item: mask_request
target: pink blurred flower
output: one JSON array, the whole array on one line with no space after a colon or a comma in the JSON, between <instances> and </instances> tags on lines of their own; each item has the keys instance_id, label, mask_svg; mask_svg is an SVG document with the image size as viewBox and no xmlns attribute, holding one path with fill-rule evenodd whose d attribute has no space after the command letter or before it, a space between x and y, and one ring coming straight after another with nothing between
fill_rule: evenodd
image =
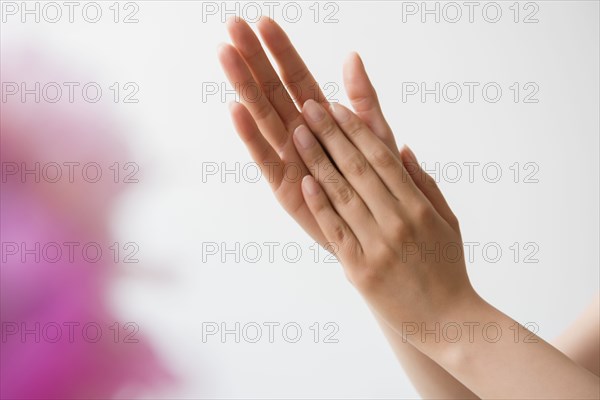
<instances>
[{"instance_id":1,"label":"pink blurred flower","mask_svg":"<svg viewBox=\"0 0 600 400\"><path fill-rule=\"evenodd\" d=\"M0 319L2 323L2 338L0 356L0 397L29 399L42 398L111 398L125 394L143 393L171 379L142 334L137 332L134 337L138 343L124 342L129 330L111 314L106 301L107 290L118 268L109 255L94 263L77 256L75 262L69 262L64 255L58 262L52 262L43 256L38 262L33 254L26 255L24 263L19 255L9 255L10 245L25 243L30 250L37 243L92 242L106 244L112 242L107 227L112 205L123 187L108 178L94 184L79 180L72 184L63 178L59 183L38 182L30 174L23 183L18 175L6 175L3 170L0 197L2 256L0 272ZM18 97L1 103L0 128L1 135L0 158L3 166L54 162L93 161L105 166L126 160L126 150L117 138L119 131L102 105L52 104L21 102ZM2 82L40 81L45 78L57 82L64 73L51 69L40 59L32 60L32 54L21 53L2 59ZM88 323L97 324L103 330L97 342L85 339L81 328ZM60 326L62 336L55 344L44 335L56 337L56 326ZM40 339L31 332L22 337L23 328L42 334ZM96 336L95 329L90 329L88 337ZM118 334L110 327L119 327ZM73 76L61 81L73 81Z\"/></svg>"}]
</instances>

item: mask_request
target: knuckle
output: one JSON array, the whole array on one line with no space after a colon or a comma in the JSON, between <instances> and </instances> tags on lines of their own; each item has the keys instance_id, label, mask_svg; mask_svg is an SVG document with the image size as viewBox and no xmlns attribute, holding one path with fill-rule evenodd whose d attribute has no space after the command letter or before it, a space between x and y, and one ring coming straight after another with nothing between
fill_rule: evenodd
<instances>
[{"instance_id":1,"label":"knuckle","mask_svg":"<svg viewBox=\"0 0 600 400\"><path fill-rule=\"evenodd\" d=\"M360 245L353 237L353 235L348 226L344 224L340 224L333 227L332 232L332 242L328 243L327 250L339 260L345 259L350 260L355 260L360 250Z\"/></svg>"},{"instance_id":2,"label":"knuckle","mask_svg":"<svg viewBox=\"0 0 600 400\"><path fill-rule=\"evenodd\" d=\"M422 204L414 208L416 209L414 211L417 220L419 224L430 226L434 222L436 214L432 206L426 204Z\"/></svg>"},{"instance_id":3,"label":"knuckle","mask_svg":"<svg viewBox=\"0 0 600 400\"><path fill-rule=\"evenodd\" d=\"M257 100L259 101L255 101L254 112L254 116L256 120L263 120L267 118L272 110L269 102L265 101Z\"/></svg>"},{"instance_id":4,"label":"knuckle","mask_svg":"<svg viewBox=\"0 0 600 400\"><path fill-rule=\"evenodd\" d=\"M336 188L336 189L334 193L336 203L343 205L347 205L354 199L355 195L353 190L348 185L344 184L343 184Z\"/></svg>"},{"instance_id":5,"label":"knuckle","mask_svg":"<svg viewBox=\"0 0 600 400\"><path fill-rule=\"evenodd\" d=\"M362 291L368 293L376 291L378 286L380 285L383 280L382 274L380 269L371 266L367 266L363 270L356 274L357 276L353 277L353 281L357 287Z\"/></svg>"},{"instance_id":6,"label":"knuckle","mask_svg":"<svg viewBox=\"0 0 600 400\"><path fill-rule=\"evenodd\" d=\"M299 68L285 75L285 81L290 82L301 82L305 80L306 80L309 75L309 72L307 68Z\"/></svg>"},{"instance_id":7,"label":"knuckle","mask_svg":"<svg viewBox=\"0 0 600 400\"><path fill-rule=\"evenodd\" d=\"M255 159L257 160L257 161L260 166L261 164L261 169L265 167L262 165L267 162L268 162L270 154L271 154L271 150L269 147L265 146L260 148L256 151ZM271 168L265 168L266 169L271 170Z\"/></svg>"},{"instance_id":8,"label":"knuckle","mask_svg":"<svg viewBox=\"0 0 600 400\"><path fill-rule=\"evenodd\" d=\"M357 121L353 118L351 121L346 124L343 128L344 131L348 137L353 137L355 138L359 136L363 133L363 126Z\"/></svg>"},{"instance_id":9,"label":"knuckle","mask_svg":"<svg viewBox=\"0 0 600 400\"><path fill-rule=\"evenodd\" d=\"M354 107L357 112L367 112L375 109L378 105L378 101L374 95L372 96L354 96L350 99Z\"/></svg>"},{"instance_id":10,"label":"knuckle","mask_svg":"<svg viewBox=\"0 0 600 400\"><path fill-rule=\"evenodd\" d=\"M359 153L354 153L356 154L351 155L345 164L345 170L353 175L358 176L362 176L367 172L368 168L368 163L366 159L363 155Z\"/></svg>"},{"instance_id":11,"label":"knuckle","mask_svg":"<svg viewBox=\"0 0 600 400\"><path fill-rule=\"evenodd\" d=\"M347 226L344 224L340 223L333 227L332 232L334 241L337 245L341 247L343 246L345 247L349 240L349 235L350 233Z\"/></svg>"},{"instance_id":12,"label":"knuckle","mask_svg":"<svg viewBox=\"0 0 600 400\"><path fill-rule=\"evenodd\" d=\"M460 231L460 223L458 219L454 214L455 213L450 213L450 214L447 221L451 227L458 231Z\"/></svg>"},{"instance_id":13,"label":"knuckle","mask_svg":"<svg viewBox=\"0 0 600 400\"><path fill-rule=\"evenodd\" d=\"M311 163L311 167L310 169L314 170L316 172L322 169L324 170L327 169L330 162L326 155L319 149L315 154L314 153L312 159Z\"/></svg>"},{"instance_id":14,"label":"knuckle","mask_svg":"<svg viewBox=\"0 0 600 400\"><path fill-rule=\"evenodd\" d=\"M408 241L414 239L414 229L409 223L404 220L400 218L396 217L390 222L390 226L393 239L397 242L400 241Z\"/></svg>"},{"instance_id":15,"label":"knuckle","mask_svg":"<svg viewBox=\"0 0 600 400\"><path fill-rule=\"evenodd\" d=\"M325 198L322 196L317 196L319 197L316 202L315 200L313 207L314 209L314 213L318 215L323 215L327 213L329 209L329 205Z\"/></svg>"},{"instance_id":16,"label":"knuckle","mask_svg":"<svg viewBox=\"0 0 600 400\"><path fill-rule=\"evenodd\" d=\"M389 168L395 164L396 160L390 150L386 148L381 147L373 152L371 158L374 166L382 168Z\"/></svg>"},{"instance_id":17,"label":"knuckle","mask_svg":"<svg viewBox=\"0 0 600 400\"><path fill-rule=\"evenodd\" d=\"M276 82L261 82L261 88L262 92L269 101L273 103L275 100L277 94L283 94L287 93L281 81Z\"/></svg>"},{"instance_id":18,"label":"knuckle","mask_svg":"<svg viewBox=\"0 0 600 400\"><path fill-rule=\"evenodd\" d=\"M327 140L333 137L337 132L337 127L331 120L327 119L326 119L322 126L321 130L321 137L326 140Z\"/></svg>"},{"instance_id":19,"label":"knuckle","mask_svg":"<svg viewBox=\"0 0 600 400\"><path fill-rule=\"evenodd\" d=\"M384 241L383 240L373 247L372 252L373 256L371 264L373 267L380 268L384 268L390 265L397 258L393 247Z\"/></svg>"}]
</instances>

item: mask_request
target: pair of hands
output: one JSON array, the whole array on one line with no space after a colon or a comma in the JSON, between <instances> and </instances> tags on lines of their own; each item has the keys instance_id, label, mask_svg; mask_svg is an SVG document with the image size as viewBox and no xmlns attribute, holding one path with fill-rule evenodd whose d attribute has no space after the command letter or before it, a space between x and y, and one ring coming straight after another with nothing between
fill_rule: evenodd
<instances>
[{"instance_id":1,"label":"pair of hands","mask_svg":"<svg viewBox=\"0 0 600 400\"><path fill-rule=\"evenodd\" d=\"M442 318L444 310L475 295L467 277L458 222L433 179L420 168L414 154L406 147L398 151L392 132L383 115L374 89L357 54L353 53L344 65L344 84L355 113L341 105L327 102L313 77L283 30L272 20L264 17L257 25L258 31L279 67L281 79L269 61L260 41L246 22L236 17L229 20L227 26L233 45L223 44L219 50L219 58L228 78L240 96L241 103L232 103L231 114L236 129L269 182L277 198L286 211L322 246L333 248L349 279L366 299L377 314L397 328L399 321L420 321ZM290 170L299 171L301 178L287 176Z\"/></svg>"}]
</instances>

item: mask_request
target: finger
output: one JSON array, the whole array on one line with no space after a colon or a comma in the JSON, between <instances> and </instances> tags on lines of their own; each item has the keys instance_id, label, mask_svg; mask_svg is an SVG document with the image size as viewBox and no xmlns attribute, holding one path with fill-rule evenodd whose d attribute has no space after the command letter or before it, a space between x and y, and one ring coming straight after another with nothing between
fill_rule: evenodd
<instances>
[{"instance_id":1,"label":"finger","mask_svg":"<svg viewBox=\"0 0 600 400\"><path fill-rule=\"evenodd\" d=\"M308 100L303 106L303 114L311 129L328 152L338 169L358 193L377 221L381 224L385 223L390 214L398 205L396 200L373 169L365 156L348 139L335 122L321 105L312 100Z\"/></svg>"},{"instance_id":2,"label":"finger","mask_svg":"<svg viewBox=\"0 0 600 400\"><path fill-rule=\"evenodd\" d=\"M329 243L333 244L333 251L338 258L342 261L347 258L354 259L362 253L362 249L361 245L352 231L346 223L338 214L332 206L327 196L313 176L307 174L302 181L302 190L305 201L314 217Z\"/></svg>"},{"instance_id":3,"label":"finger","mask_svg":"<svg viewBox=\"0 0 600 400\"><path fill-rule=\"evenodd\" d=\"M299 123L298 121L300 114L296 106L270 62L259 40L251 28L242 18L232 17L227 22L227 29L234 45L241 54L256 80L260 84L263 91L279 115L284 124L288 127L290 133Z\"/></svg>"},{"instance_id":4,"label":"finger","mask_svg":"<svg viewBox=\"0 0 600 400\"><path fill-rule=\"evenodd\" d=\"M230 113L236 130L249 151L251 156L261 169L262 175L266 177L273 190L276 190L281 185L283 178L283 163L271 146L262 135L251 115L244 105L234 102L230 104Z\"/></svg>"},{"instance_id":5,"label":"finger","mask_svg":"<svg viewBox=\"0 0 600 400\"><path fill-rule=\"evenodd\" d=\"M269 18L264 17L258 22L257 27L261 37L278 64L281 76L294 100L301 106L306 100L311 99L323 103L327 102L318 84L284 31L276 22Z\"/></svg>"},{"instance_id":6,"label":"finger","mask_svg":"<svg viewBox=\"0 0 600 400\"><path fill-rule=\"evenodd\" d=\"M244 105L239 103L235 103L230 106L232 118L237 132L248 148L252 157L258 164L263 175L266 176L276 196L287 212L300 222L304 229L319 243L324 244L326 240L318 225L300 193L301 180L294 176L286 177L286 166L294 175L300 168L302 176L307 175L308 171L296 151L293 143L291 144L296 161L285 163L277 154L264 138L251 115ZM295 168L289 168L291 164Z\"/></svg>"},{"instance_id":7,"label":"finger","mask_svg":"<svg viewBox=\"0 0 600 400\"><path fill-rule=\"evenodd\" d=\"M339 215L345 220L361 243L368 243L369 234L375 226L375 222L371 214L362 200L351 185L344 178L330 161L323 149L311 132L305 125L300 125L294 132L294 142L301 157L311 173L321 185Z\"/></svg>"},{"instance_id":8,"label":"finger","mask_svg":"<svg viewBox=\"0 0 600 400\"><path fill-rule=\"evenodd\" d=\"M335 121L333 123L338 125L358 150L364 154L369 163L374 169L390 192L402 203L411 207L428 201L414 184L400 160L369 128L359 117L341 104L337 104L330 108Z\"/></svg>"},{"instance_id":9,"label":"finger","mask_svg":"<svg viewBox=\"0 0 600 400\"><path fill-rule=\"evenodd\" d=\"M401 151L400 155L405 167L415 184L427 198L436 210L449 225L457 231L459 231L459 225L458 220L452 211L434 179L422 169L418 162L416 157L410 148L405 145Z\"/></svg>"},{"instance_id":10,"label":"finger","mask_svg":"<svg viewBox=\"0 0 600 400\"><path fill-rule=\"evenodd\" d=\"M254 79L244 60L236 49L227 43L220 46L218 53L219 59L230 82L235 89L243 103L251 113L253 118L266 139L278 154L281 154L284 148L289 142L289 135L279 116Z\"/></svg>"},{"instance_id":11,"label":"finger","mask_svg":"<svg viewBox=\"0 0 600 400\"><path fill-rule=\"evenodd\" d=\"M363 63L358 53L353 52L344 63L343 74L344 85L351 104L356 113L385 144L391 149L394 155L398 154L398 148L392 131L384 116L375 90L368 76Z\"/></svg>"}]
</instances>

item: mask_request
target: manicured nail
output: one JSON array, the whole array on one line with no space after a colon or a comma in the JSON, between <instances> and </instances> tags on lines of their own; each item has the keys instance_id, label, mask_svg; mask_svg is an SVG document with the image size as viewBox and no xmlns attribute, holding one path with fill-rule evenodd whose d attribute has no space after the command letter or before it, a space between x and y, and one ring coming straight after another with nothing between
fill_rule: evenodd
<instances>
[{"instance_id":1,"label":"manicured nail","mask_svg":"<svg viewBox=\"0 0 600 400\"><path fill-rule=\"evenodd\" d=\"M295 141L299 144L302 149L307 149L313 146L316 142L314 137L308 128L304 125L300 125L295 129L294 133L294 137Z\"/></svg>"},{"instance_id":2,"label":"manicured nail","mask_svg":"<svg viewBox=\"0 0 600 400\"><path fill-rule=\"evenodd\" d=\"M343 106L331 102L329 107L334 117L337 122L342 123L346 122L350 117L350 113L348 109Z\"/></svg>"},{"instance_id":3,"label":"manicured nail","mask_svg":"<svg viewBox=\"0 0 600 400\"><path fill-rule=\"evenodd\" d=\"M303 110L307 117L311 120L315 122L319 122L321 120L325 117L325 112L321 105L319 105L315 100L309 99L304 103Z\"/></svg>"},{"instance_id":4,"label":"manicured nail","mask_svg":"<svg viewBox=\"0 0 600 400\"><path fill-rule=\"evenodd\" d=\"M312 196L313 196L319 193L319 186L316 182L313 176L309 175L308 175L303 178L302 183L303 188L306 193Z\"/></svg>"}]
</instances>

